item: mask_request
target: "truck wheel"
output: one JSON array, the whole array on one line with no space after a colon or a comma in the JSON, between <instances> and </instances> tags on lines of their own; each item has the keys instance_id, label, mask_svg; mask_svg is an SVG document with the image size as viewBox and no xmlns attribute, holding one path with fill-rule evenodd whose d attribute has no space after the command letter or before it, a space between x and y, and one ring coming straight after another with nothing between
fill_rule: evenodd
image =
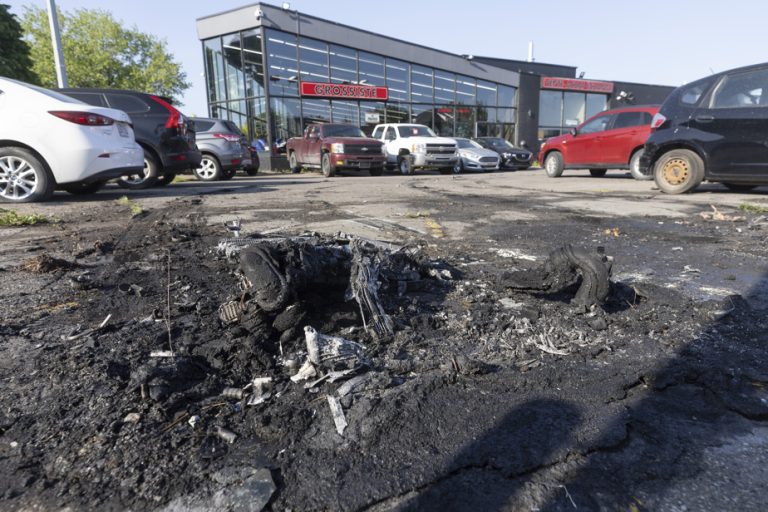
<instances>
[{"instance_id":1,"label":"truck wheel","mask_svg":"<svg viewBox=\"0 0 768 512\"><path fill-rule=\"evenodd\" d=\"M383 173L383 167L374 167L370 168L369 173L372 176L381 176Z\"/></svg>"},{"instance_id":2,"label":"truck wheel","mask_svg":"<svg viewBox=\"0 0 768 512\"><path fill-rule=\"evenodd\" d=\"M554 151L547 155L544 164L545 171L548 176L553 178L561 176L564 168L564 164L562 156L560 152Z\"/></svg>"},{"instance_id":3,"label":"truck wheel","mask_svg":"<svg viewBox=\"0 0 768 512\"><path fill-rule=\"evenodd\" d=\"M335 174L335 167L332 165L329 153L323 153L321 159L321 166L322 172L325 177L333 177Z\"/></svg>"},{"instance_id":4,"label":"truck wheel","mask_svg":"<svg viewBox=\"0 0 768 512\"><path fill-rule=\"evenodd\" d=\"M398 168L403 175L414 175L414 169L411 160L408 155L398 157Z\"/></svg>"},{"instance_id":5,"label":"truck wheel","mask_svg":"<svg viewBox=\"0 0 768 512\"><path fill-rule=\"evenodd\" d=\"M704 179L704 164L702 159L693 151L682 149L676 149L663 154L654 167L654 177L656 185L664 192L670 194L680 194L695 189Z\"/></svg>"},{"instance_id":6,"label":"truck wheel","mask_svg":"<svg viewBox=\"0 0 768 512\"><path fill-rule=\"evenodd\" d=\"M294 173L299 173L301 169L300 168L298 164L295 152L291 152L289 156L289 167L291 172Z\"/></svg>"}]
</instances>

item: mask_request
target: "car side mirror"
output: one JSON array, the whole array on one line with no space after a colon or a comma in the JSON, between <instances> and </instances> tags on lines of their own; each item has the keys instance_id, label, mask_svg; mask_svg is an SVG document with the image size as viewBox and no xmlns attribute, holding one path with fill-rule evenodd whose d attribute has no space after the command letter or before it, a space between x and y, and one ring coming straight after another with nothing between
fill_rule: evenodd
<instances>
[{"instance_id":1,"label":"car side mirror","mask_svg":"<svg viewBox=\"0 0 768 512\"><path fill-rule=\"evenodd\" d=\"M575 137L576 135L577 137L578 132L576 128L571 128L569 131L570 134Z\"/></svg>"}]
</instances>

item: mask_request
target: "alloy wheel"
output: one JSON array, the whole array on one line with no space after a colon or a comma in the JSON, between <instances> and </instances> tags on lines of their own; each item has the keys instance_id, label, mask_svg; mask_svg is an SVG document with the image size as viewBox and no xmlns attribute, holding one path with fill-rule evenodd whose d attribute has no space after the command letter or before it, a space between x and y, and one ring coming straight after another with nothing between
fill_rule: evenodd
<instances>
[{"instance_id":1,"label":"alloy wheel","mask_svg":"<svg viewBox=\"0 0 768 512\"><path fill-rule=\"evenodd\" d=\"M197 171L197 173L202 179L207 180L213 179L217 171L215 163L209 158L204 157L201 162L200 166Z\"/></svg>"},{"instance_id":2,"label":"alloy wheel","mask_svg":"<svg viewBox=\"0 0 768 512\"><path fill-rule=\"evenodd\" d=\"M38 177L37 173L31 164L22 158L11 155L0 157L0 197L17 201L25 199L32 195L36 190L38 186Z\"/></svg>"}]
</instances>

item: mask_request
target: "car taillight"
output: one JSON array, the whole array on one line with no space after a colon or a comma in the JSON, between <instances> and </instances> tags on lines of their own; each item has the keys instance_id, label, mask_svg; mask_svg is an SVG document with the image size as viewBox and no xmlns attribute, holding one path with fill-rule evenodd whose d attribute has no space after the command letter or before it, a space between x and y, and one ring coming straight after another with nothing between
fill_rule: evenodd
<instances>
[{"instance_id":1,"label":"car taillight","mask_svg":"<svg viewBox=\"0 0 768 512\"><path fill-rule=\"evenodd\" d=\"M221 138L226 140L230 142L240 142L241 140L241 136L239 135L223 133L215 133L212 135L216 138Z\"/></svg>"},{"instance_id":2,"label":"car taillight","mask_svg":"<svg viewBox=\"0 0 768 512\"><path fill-rule=\"evenodd\" d=\"M50 114L67 121L77 124L89 126L106 126L114 124L115 121L111 118L102 115L89 112L75 111L49 111Z\"/></svg>"},{"instance_id":3,"label":"car taillight","mask_svg":"<svg viewBox=\"0 0 768 512\"><path fill-rule=\"evenodd\" d=\"M667 121L666 117L660 113L656 113L653 118L650 126L652 130L658 129L660 127Z\"/></svg>"},{"instance_id":4,"label":"car taillight","mask_svg":"<svg viewBox=\"0 0 768 512\"><path fill-rule=\"evenodd\" d=\"M183 116L180 111L179 111L169 103L161 98L156 96L149 96L155 101L165 108L169 112L169 116L165 124L165 128L177 128L182 134L187 131Z\"/></svg>"}]
</instances>

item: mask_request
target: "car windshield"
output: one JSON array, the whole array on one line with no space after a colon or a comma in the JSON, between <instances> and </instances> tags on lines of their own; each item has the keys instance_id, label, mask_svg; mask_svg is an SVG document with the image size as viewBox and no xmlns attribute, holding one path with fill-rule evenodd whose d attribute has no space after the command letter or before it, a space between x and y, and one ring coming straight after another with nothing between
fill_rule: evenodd
<instances>
[{"instance_id":1,"label":"car windshield","mask_svg":"<svg viewBox=\"0 0 768 512\"><path fill-rule=\"evenodd\" d=\"M322 132L325 137L367 137L360 128L352 125L327 125L322 127Z\"/></svg>"},{"instance_id":2,"label":"car windshield","mask_svg":"<svg viewBox=\"0 0 768 512\"><path fill-rule=\"evenodd\" d=\"M401 138L418 137L436 137L435 133L429 128L425 126L421 125L407 125L397 127L398 132Z\"/></svg>"},{"instance_id":3,"label":"car windshield","mask_svg":"<svg viewBox=\"0 0 768 512\"><path fill-rule=\"evenodd\" d=\"M488 141L490 145L497 149L514 149L514 146L508 141L504 139L498 138L496 139L491 139Z\"/></svg>"},{"instance_id":4,"label":"car windshield","mask_svg":"<svg viewBox=\"0 0 768 512\"><path fill-rule=\"evenodd\" d=\"M483 147L476 142L469 139L458 138L454 140L456 140L458 148L462 149L481 148Z\"/></svg>"}]
</instances>

